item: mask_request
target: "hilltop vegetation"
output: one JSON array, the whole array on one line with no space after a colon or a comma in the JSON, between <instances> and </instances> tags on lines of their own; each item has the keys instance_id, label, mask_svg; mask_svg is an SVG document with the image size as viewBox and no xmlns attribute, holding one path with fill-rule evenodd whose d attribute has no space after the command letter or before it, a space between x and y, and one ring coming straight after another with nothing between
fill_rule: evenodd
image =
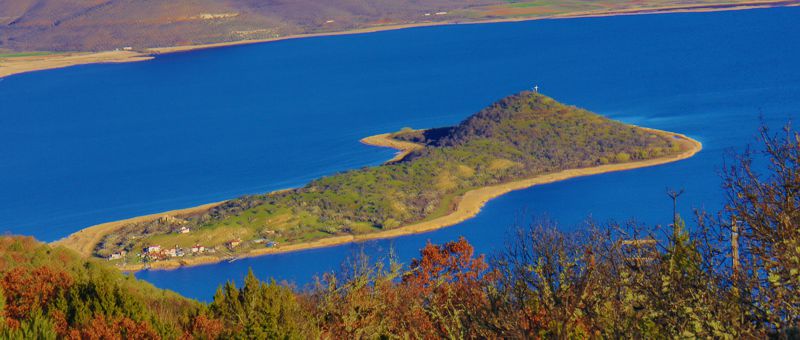
<instances>
[{"instance_id":1,"label":"hilltop vegetation","mask_svg":"<svg viewBox=\"0 0 800 340\"><path fill-rule=\"evenodd\" d=\"M675 6L687 8L699 5L732 4L753 2L746 0L695 0L691 1L663 0L634 1L630 0L581 1L577 0L559 1L457 0L392 1L330 0L261 1L253 0L147 0L64 1L60 0L15 0L0 2L0 54L4 48L14 51L95 51L131 47L137 49L281 37L289 35L324 32L337 32L395 24L408 24L456 21L460 22L502 18L539 17L593 11L604 13L619 11L634 11L654 7Z\"/></svg>"},{"instance_id":2,"label":"hilltop vegetation","mask_svg":"<svg viewBox=\"0 0 800 340\"><path fill-rule=\"evenodd\" d=\"M334 236L362 234L392 229L449 214L463 194L469 190L537 176L562 170L650 159L677 154L685 150L687 141L679 137L619 123L581 109L561 104L548 97L529 91L502 99L452 128L431 130L427 132L401 132L396 138L419 139L425 147L414 151L400 162L350 171L318 179L301 188L262 195L248 196L229 201L204 213L129 225L106 235L96 248L96 256L107 257L113 254L123 254L127 263L136 263L148 258L138 255L144 247L154 245L183 249L186 255L214 252L213 256L226 256L256 248L305 242ZM188 253L188 248L202 245L205 251Z\"/></svg>"}]
</instances>

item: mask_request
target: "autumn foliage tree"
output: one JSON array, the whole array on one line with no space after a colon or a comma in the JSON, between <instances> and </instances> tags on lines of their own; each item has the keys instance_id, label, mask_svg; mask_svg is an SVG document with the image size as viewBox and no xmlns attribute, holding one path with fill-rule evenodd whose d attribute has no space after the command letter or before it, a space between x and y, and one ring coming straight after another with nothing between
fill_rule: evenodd
<instances>
[{"instance_id":1,"label":"autumn foliage tree","mask_svg":"<svg viewBox=\"0 0 800 340\"><path fill-rule=\"evenodd\" d=\"M20 322L29 318L35 312L48 313L51 308L51 302L58 298L63 296L73 283L72 277L65 272L47 267L30 268L26 267L17 267L5 274L0 282L5 296L5 314L8 326L13 328L18 326Z\"/></svg>"},{"instance_id":2,"label":"autumn foliage tree","mask_svg":"<svg viewBox=\"0 0 800 340\"><path fill-rule=\"evenodd\" d=\"M420 258L412 260L405 272L391 260L387 267L382 261L372 266L363 255L354 260L340 277L329 275L320 280L309 296L309 302L322 336L326 338L370 338L386 336L402 336L414 338L460 338L481 336L480 318L488 298L486 283L492 280L483 256L475 257L473 247L463 238L457 241L439 245L428 244L420 252Z\"/></svg>"},{"instance_id":3,"label":"autumn foliage tree","mask_svg":"<svg viewBox=\"0 0 800 340\"><path fill-rule=\"evenodd\" d=\"M499 311L501 317L494 318L499 322L494 325L498 331L516 337L552 337L561 338L578 336L585 337L591 334L591 326L587 321L591 315L593 305L597 303L598 289L594 278L596 274L594 256L589 243L580 243L591 239L581 238L579 234L566 234L557 230L550 221L535 222L528 229L519 229L505 250L494 259L494 266L499 272L498 296L495 304L501 307Z\"/></svg>"},{"instance_id":4,"label":"autumn foliage tree","mask_svg":"<svg viewBox=\"0 0 800 340\"><path fill-rule=\"evenodd\" d=\"M48 339L61 338L114 339L145 339L180 338L189 328L191 316L203 312L199 303L153 287L121 273L100 263L83 259L73 252L62 248L54 248L25 237L1 237L0 242L0 302L3 319L0 323L0 338Z\"/></svg>"},{"instance_id":5,"label":"autumn foliage tree","mask_svg":"<svg viewBox=\"0 0 800 340\"><path fill-rule=\"evenodd\" d=\"M408 272L404 275L399 289L406 289L416 298L414 302L427 314L427 326L436 337L457 338L478 337L482 335L480 324L483 311L488 301L488 295L485 288L496 278L492 273L487 273L488 266L483 255L474 257L474 248L463 237L456 241L439 246L428 243L420 252L421 257L411 261Z\"/></svg>"},{"instance_id":6,"label":"autumn foliage tree","mask_svg":"<svg viewBox=\"0 0 800 340\"><path fill-rule=\"evenodd\" d=\"M734 155L734 161L724 169L723 178L727 201L724 210L717 219L708 221L711 227L728 230L734 237L730 239L730 247L736 249L736 256L731 258L726 273L733 278L730 284L742 313L743 325L749 324L757 328L774 330L780 334L798 334L800 327L800 135L788 125L779 133L774 134L764 127L759 131L763 149L749 149L742 153ZM734 250L729 248L722 250L732 254Z\"/></svg>"},{"instance_id":7,"label":"autumn foliage tree","mask_svg":"<svg viewBox=\"0 0 800 340\"><path fill-rule=\"evenodd\" d=\"M151 327L147 322L137 322L125 317L121 317L108 319L102 315L97 315L87 323L75 329L70 329L64 336L65 339L107 340L140 339L159 339L161 338Z\"/></svg>"},{"instance_id":8,"label":"autumn foliage tree","mask_svg":"<svg viewBox=\"0 0 800 340\"><path fill-rule=\"evenodd\" d=\"M193 320L187 332L187 337L200 340L209 340L218 339L223 333L225 331L223 322L221 320L210 318L205 315L198 315Z\"/></svg>"}]
</instances>

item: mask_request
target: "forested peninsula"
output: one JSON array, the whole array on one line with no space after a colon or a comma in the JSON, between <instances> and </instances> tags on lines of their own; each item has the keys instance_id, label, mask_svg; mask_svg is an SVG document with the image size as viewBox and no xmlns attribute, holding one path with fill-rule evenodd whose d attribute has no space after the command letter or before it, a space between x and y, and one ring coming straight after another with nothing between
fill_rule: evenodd
<instances>
[{"instance_id":1,"label":"forested peninsula","mask_svg":"<svg viewBox=\"0 0 800 340\"><path fill-rule=\"evenodd\" d=\"M689 157L701 148L699 143L682 135L627 125L576 107L565 105L539 93L525 91L500 100L453 127L418 130L405 129L383 138L406 145L404 155L382 165L349 171L318 179L303 187L260 195L249 195L207 207L115 224L107 228L92 230L93 238L77 233L57 243L116 262L123 269L160 268L228 260L244 256L330 245L378 237L387 237L448 226L475 215L485 201L508 191L572 177L660 164Z\"/></svg>"}]
</instances>

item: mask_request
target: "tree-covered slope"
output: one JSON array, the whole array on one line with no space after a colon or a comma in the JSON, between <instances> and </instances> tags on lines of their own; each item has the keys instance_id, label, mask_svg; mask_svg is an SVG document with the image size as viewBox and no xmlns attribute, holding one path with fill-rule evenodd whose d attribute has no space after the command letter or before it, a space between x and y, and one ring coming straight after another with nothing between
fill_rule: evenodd
<instances>
[{"instance_id":1,"label":"tree-covered slope","mask_svg":"<svg viewBox=\"0 0 800 340\"><path fill-rule=\"evenodd\" d=\"M0 237L0 338L50 339L55 337L68 338L114 339L120 336L127 338L178 338L191 331L195 318L200 315L205 307L198 303L171 292L158 289L95 260L88 261L72 251L61 247L51 247L28 237Z\"/></svg>"},{"instance_id":2,"label":"tree-covered slope","mask_svg":"<svg viewBox=\"0 0 800 340\"><path fill-rule=\"evenodd\" d=\"M106 236L96 249L99 256L108 256L114 252L127 251L127 261L140 262L143 256L135 256L144 246L159 245L187 249L198 244L210 249L218 256L258 247L273 241L279 244L296 243L338 235L359 234L391 229L442 216L452 212L461 196L469 190L533 177L562 170L650 159L683 152L682 145L675 136L623 124L575 107L564 105L548 97L532 92L522 92L499 101L470 117L455 127L397 134L394 138L417 141L427 146L412 153L401 162L350 171L318 179L301 188L274 193L244 197L230 201L203 214L129 225ZM241 244L224 244L232 240L243 240Z\"/></svg>"}]
</instances>

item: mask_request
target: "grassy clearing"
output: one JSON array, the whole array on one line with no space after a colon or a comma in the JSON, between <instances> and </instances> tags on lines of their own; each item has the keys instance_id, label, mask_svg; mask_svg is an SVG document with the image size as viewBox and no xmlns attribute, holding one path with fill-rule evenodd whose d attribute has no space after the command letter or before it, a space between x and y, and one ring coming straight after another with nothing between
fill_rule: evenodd
<instances>
[{"instance_id":1,"label":"grassy clearing","mask_svg":"<svg viewBox=\"0 0 800 340\"><path fill-rule=\"evenodd\" d=\"M15 58L22 57L43 56L61 54L61 52L20 52L16 53L0 53L0 58Z\"/></svg>"}]
</instances>

